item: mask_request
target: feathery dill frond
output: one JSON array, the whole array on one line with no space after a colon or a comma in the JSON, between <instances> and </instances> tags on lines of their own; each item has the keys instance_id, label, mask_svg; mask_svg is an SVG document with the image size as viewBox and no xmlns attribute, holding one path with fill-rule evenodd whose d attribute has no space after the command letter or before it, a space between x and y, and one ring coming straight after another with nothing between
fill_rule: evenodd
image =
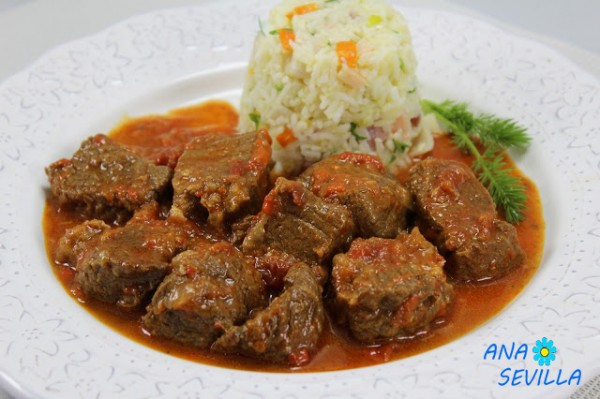
<instances>
[{"instance_id":1,"label":"feathery dill frond","mask_svg":"<svg viewBox=\"0 0 600 399\"><path fill-rule=\"evenodd\" d=\"M453 142L460 149L471 154L475 158L472 167L479 179L489 192L496 205L503 208L507 222L517 223L524 219L523 212L526 200L526 192L525 187L521 179L513 174L513 168L506 164L503 150L513 147L523 150L529 145L531 139L526 133L525 129L512 120L499 118L489 114L484 114L477 116L470 112L466 103L459 103L448 100L441 103L436 103L422 99L421 104L424 113L433 113L438 120L448 128ZM487 148L482 154L475 143L476 139Z\"/></svg>"}]
</instances>

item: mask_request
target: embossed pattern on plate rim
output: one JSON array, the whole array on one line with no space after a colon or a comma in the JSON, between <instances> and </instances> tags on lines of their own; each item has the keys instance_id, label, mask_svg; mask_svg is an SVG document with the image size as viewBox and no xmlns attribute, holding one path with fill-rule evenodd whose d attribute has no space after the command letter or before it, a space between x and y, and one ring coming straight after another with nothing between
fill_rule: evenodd
<instances>
[{"instance_id":1,"label":"embossed pattern on plate rim","mask_svg":"<svg viewBox=\"0 0 600 399\"><path fill-rule=\"evenodd\" d=\"M554 340L559 350L559 368L582 368L585 381L600 371L595 354L600 353L598 306L600 302L600 183L600 101L598 81L555 52L536 43L506 33L475 19L434 10L398 7L408 18L419 63L418 75L428 95L473 101L481 108L514 117L529 127L535 137L534 147L517 161L535 180L543 195L549 237L542 268L515 302L494 319L457 341L423 354L384 365L333 373L291 374L253 373L210 367L173 358L138 345L103 327L62 292L47 269L39 230L40 210L26 207L41 204L44 161L72 152L69 136L83 138L90 133L83 128L102 126L101 115L180 80L194 82L194 74L244 62L249 54L259 15L264 16L273 1L205 2L197 7L158 11L126 20L99 33L51 50L30 67L0 84L0 206L3 212L0 229L0 383L12 393L38 397L167 397L200 395L210 397L349 397L427 397L439 395L454 398L563 397L575 387L498 387L497 380L502 364L482 360L483 351L489 342L532 342L544 335ZM532 361L508 363L508 367L535 367Z\"/></svg>"}]
</instances>

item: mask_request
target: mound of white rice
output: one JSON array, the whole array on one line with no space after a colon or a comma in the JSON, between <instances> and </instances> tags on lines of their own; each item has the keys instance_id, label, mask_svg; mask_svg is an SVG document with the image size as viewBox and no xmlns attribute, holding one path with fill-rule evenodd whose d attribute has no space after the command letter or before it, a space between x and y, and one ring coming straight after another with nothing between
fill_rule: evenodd
<instances>
[{"instance_id":1,"label":"mound of white rice","mask_svg":"<svg viewBox=\"0 0 600 399\"><path fill-rule=\"evenodd\" d=\"M415 73L416 62L407 25L403 17L387 3L377 0L285 0L271 11L268 23L260 22L261 30L256 37L240 106L240 132L263 128L268 129L273 139L273 156L282 173L291 173L330 154L348 151L369 153L378 155L391 172L408 163L411 156L429 151L433 144L432 136L421 116L417 81Z\"/></svg>"}]
</instances>

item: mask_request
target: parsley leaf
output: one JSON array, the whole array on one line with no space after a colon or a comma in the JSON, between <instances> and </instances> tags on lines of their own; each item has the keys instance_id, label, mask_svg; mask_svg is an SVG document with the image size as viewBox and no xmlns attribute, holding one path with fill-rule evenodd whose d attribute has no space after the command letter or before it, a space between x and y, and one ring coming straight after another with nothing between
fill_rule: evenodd
<instances>
[{"instance_id":1,"label":"parsley leaf","mask_svg":"<svg viewBox=\"0 0 600 399\"><path fill-rule=\"evenodd\" d=\"M260 125L261 118L260 114L256 113L252 112L254 113L249 113L249 115L248 115L251 121L254 122L256 130L257 129L258 129Z\"/></svg>"},{"instance_id":2,"label":"parsley leaf","mask_svg":"<svg viewBox=\"0 0 600 399\"><path fill-rule=\"evenodd\" d=\"M393 139L392 138L393 148L394 146L393 151L395 153L404 153L410 146L409 144Z\"/></svg>"},{"instance_id":3,"label":"parsley leaf","mask_svg":"<svg viewBox=\"0 0 600 399\"><path fill-rule=\"evenodd\" d=\"M356 123L352 122L350 124L350 132L357 142L359 142L367 139L367 138L357 133L356 130L358 126Z\"/></svg>"}]
</instances>

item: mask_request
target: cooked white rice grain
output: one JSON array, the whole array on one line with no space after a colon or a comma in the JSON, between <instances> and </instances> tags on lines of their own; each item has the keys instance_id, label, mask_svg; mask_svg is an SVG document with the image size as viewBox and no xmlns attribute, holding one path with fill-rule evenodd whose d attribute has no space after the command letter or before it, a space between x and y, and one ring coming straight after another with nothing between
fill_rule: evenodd
<instances>
[{"instance_id":1,"label":"cooked white rice grain","mask_svg":"<svg viewBox=\"0 0 600 399\"><path fill-rule=\"evenodd\" d=\"M418 84L415 73L416 64L408 28L404 18L388 4L379 0L343 0L329 1L285 0L272 10L268 21L256 37L240 106L240 131L249 131L259 127L268 129L273 139L273 156L278 170L284 173L294 173L303 166L331 154L346 151L370 153L379 156L391 172L407 164L412 156L429 151L434 144L429 123L423 123L419 103ZM349 57L341 58L336 48L343 41L350 47ZM352 65L352 45L356 50L356 66Z\"/></svg>"}]
</instances>

